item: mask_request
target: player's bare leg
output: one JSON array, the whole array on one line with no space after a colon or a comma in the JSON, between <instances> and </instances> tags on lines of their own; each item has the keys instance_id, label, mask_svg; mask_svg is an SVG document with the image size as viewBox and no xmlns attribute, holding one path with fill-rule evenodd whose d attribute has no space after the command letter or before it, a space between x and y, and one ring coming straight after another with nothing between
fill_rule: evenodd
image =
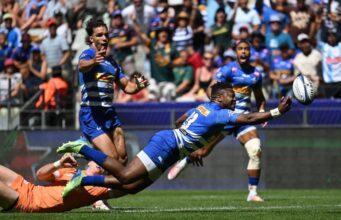
<instances>
[{"instance_id":1,"label":"player's bare leg","mask_svg":"<svg viewBox=\"0 0 341 220\"><path fill-rule=\"evenodd\" d=\"M11 188L10 187L10 186L16 178L17 178L18 174L11 170L5 167L0 165L0 208L1 206L3 210L6 210L12 208L15 204L19 196L19 194Z\"/></svg>"},{"instance_id":2,"label":"player's bare leg","mask_svg":"<svg viewBox=\"0 0 341 220\"><path fill-rule=\"evenodd\" d=\"M116 127L114 131L113 129L112 136L113 137L109 137L107 134L103 134L93 139L93 144L95 147L111 157L118 159L122 164L126 164L128 159L125 146L125 139L123 130L121 127ZM110 210L111 208L106 200L99 200L94 203L93 206L94 209L103 210Z\"/></svg>"},{"instance_id":3,"label":"player's bare leg","mask_svg":"<svg viewBox=\"0 0 341 220\"><path fill-rule=\"evenodd\" d=\"M247 199L248 202L263 202L264 200L258 195L257 190L259 179L260 179L261 171L260 163L261 159L261 154L260 141L258 133L256 129L249 131L238 138L240 142L246 149L250 159L249 160L247 171L249 182L249 193Z\"/></svg>"},{"instance_id":4,"label":"player's bare leg","mask_svg":"<svg viewBox=\"0 0 341 220\"><path fill-rule=\"evenodd\" d=\"M114 145L115 145L119 160L120 161L125 165L127 163L128 159L126 148L125 138L123 129L120 127L116 127L114 131L113 130L113 135Z\"/></svg>"}]
</instances>

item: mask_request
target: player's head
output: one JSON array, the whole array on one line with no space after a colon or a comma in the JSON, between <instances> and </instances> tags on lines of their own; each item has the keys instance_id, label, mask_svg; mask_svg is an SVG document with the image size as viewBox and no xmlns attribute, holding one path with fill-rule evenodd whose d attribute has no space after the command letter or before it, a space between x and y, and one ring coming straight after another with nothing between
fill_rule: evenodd
<instances>
[{"instance_id":1,"label":"player's head","mask_svg":"<svg viewBox=\"0 0 341 220\"><path fill-rule=\"evenodd\" d=\"M250 51L251 47L250 43L246 40L240 40L236 42L235 47L236 54L238 63L241 65L249 63L250 55L251 54Z\"/></svg>"},{"instance_id":2,"label":"player's head","mask_svg":"<svg viewBox=\"0 0 341 220\"><path fill-rule=\"evenodd\" d=\"M97 48L97 50L101 50L104 47L106 49L108 45L109 38L108 37L108 29L105 23L101 20L90 19L87 23L86 28L87 35L88 35L86 40L87 44Z\"/></svg>"},{"instance_id":3,"label":"player's head","mask_svg":"<svg viewBox=\"0 0 341 220\"><path fill-rule=\"evenodd\" d=\"M223 83L217 82L217 83L211 86L211 101L218 103L222 108L224 108L234 110L236 102L235 94L232 88L231 84L227 83Z\"/></svg>"},{"instance_id":4,"label":"player's head","mask_svg":"<svg viewBox=\"0 0 341 220\"><path fill-rule=\"evenodd\" d=\"M93 161L89 161L88 164L88 166L86 170L86 174L89 175L100 175L104 173L105 171L102 167L98 165Z\"/></svg>"}]
</instances>

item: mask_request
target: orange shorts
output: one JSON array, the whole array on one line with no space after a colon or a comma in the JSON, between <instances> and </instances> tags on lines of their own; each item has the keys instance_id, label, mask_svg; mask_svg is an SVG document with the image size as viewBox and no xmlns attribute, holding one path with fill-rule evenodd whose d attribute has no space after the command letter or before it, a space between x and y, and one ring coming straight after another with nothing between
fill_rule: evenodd
<instances>
[{"instance_id":1,"label":"orange shorts","mask_svg":"<svg viewBox=\"0 0 341 220\"><path fill-rule=\"evenodd\" d=\"M36 212L38 207L34 207L34 202L31 200L35 197L34 196L33 194L35 185L25 180L22 176L18 175L11 185L11 188L19 193L19 197L16 205L15 208L16 209L23 212Z\"/></svg>"}]
</instances>

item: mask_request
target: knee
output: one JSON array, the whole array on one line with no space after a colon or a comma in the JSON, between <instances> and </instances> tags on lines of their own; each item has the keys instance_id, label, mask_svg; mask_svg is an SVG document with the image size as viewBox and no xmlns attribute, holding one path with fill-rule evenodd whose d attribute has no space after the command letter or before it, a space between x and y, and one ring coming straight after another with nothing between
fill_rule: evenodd
<instances>
[{"instance_id":1,"label":"knee","mask_svg":"<svg viewBox=\"0 0 341 220\"><path fill-rule=\"evenodd\" d=\"M246 149L250 159L249 162L247 170L248 169L252 170L256 170L260 169L261 153L262 155L260 140L259 138L254 138L245 143L245 145L244 145Z\"/></svg>"}]
</instances>

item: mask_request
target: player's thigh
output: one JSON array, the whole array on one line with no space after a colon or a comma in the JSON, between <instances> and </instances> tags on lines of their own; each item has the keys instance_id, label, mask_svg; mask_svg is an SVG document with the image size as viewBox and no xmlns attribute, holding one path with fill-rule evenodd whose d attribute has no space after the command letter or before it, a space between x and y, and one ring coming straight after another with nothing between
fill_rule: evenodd
<instances>
[{"instance_id":1,"label":"player's thigh","mask_svg":"<svg viewBox=\"0 0 341 220\"><path fill-rule=\"evenodd\" d=\"M238 141L243 145L249 141L250 140L254 138L259 138L259 135L257 129L254 129L250 130L247 132L239 136Z\"/></svg>"},{"instance_id":2,"label":"player's thigh","mask_svg":"<svg viewBox=\"0 0 341 220\"><path fill-rule=\"evenodd\" d=\"M18 174L15 172L9 169L8 168L1 165L0 166L0 182L2 182L9 186L11 185L13 181L17 178Z\"/></svg>"},{"instance_id":3,"label":"player's thigh","mask_svg":"<svg viewBox=\"0 0 341 220\"><path fill-rule=\"evenodd\" d=\"M98 149L104 153L111 157L114 157L115 153L115 144L114 144L112 139L105 133L104 133L100 135L93 139L92 138L92 143L96 149Z\"/></svg>"},{"instance_id":4,"label":"player's thigh","mask_svg":"<svg viewBox=\"0 0 341 220\"><path fill-rule=\"evenodd\" d=\"M7 209L13 206L14 204L17 200L20 194L11 188L5 183L0 181L0 207L1 207L6 210Z\"/></svg>"},{"instance_id":5,"label":"player's thigh","mask_svg":"<svg viewBox=\"0 0 341 220\"><path fill-rule=\"evenodd\" d=\"M120 127L116 127L113 131L112 133L115 146L117 151L120 158L124 158L127 157L126 148L125 137L123 129Z\"/></svg>"},{"instance_id":6,"label":"player's thigh","mask_svg":"<svg viewBox=\"0 0 341 220\"><path fill-rule=\"evenodd\" d=\"M126 166L123 172L124 172L124 176L132 182L146 178L149 174L146 167L145 166L141 160L136 155L131 162Z\"/></svg>"}]
</instances>

